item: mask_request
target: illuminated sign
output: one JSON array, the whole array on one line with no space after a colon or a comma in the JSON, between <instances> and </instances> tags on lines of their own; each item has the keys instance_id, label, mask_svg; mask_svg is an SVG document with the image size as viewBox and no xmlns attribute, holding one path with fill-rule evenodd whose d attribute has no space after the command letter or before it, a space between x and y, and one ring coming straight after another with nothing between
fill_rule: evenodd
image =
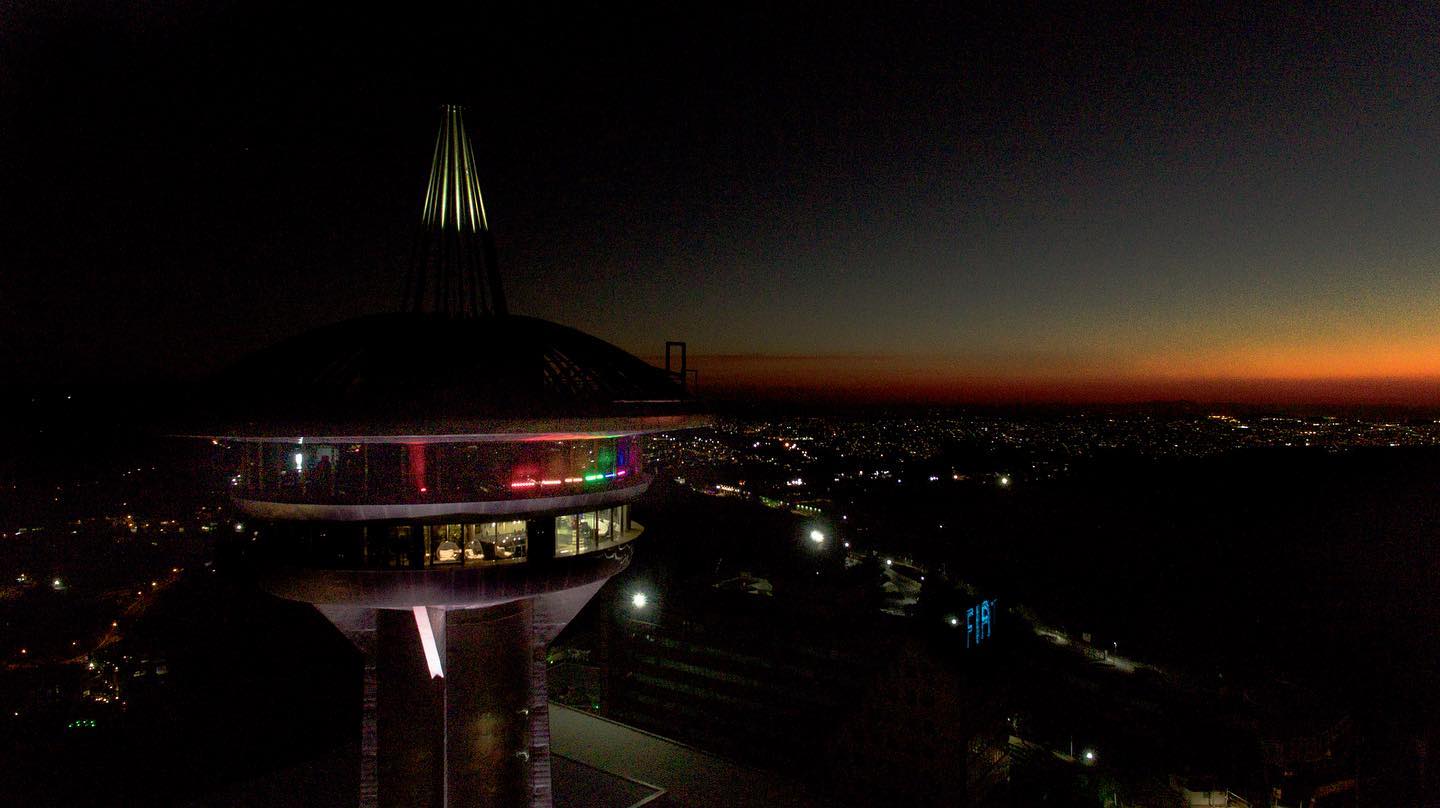
<instances>
[{"instance_id":1,"label":"illuminated sign","mask_svg":"<svg viewBox=\"0 0 1440 808\"><path fill-rule=\"evenodd\" d=\"M966 610L965 624L966 628L966 648L974 647L991 638L992 634L992 614L994 610L996 601L992 599L987 599Z\"/></svg>"}]
</instances>

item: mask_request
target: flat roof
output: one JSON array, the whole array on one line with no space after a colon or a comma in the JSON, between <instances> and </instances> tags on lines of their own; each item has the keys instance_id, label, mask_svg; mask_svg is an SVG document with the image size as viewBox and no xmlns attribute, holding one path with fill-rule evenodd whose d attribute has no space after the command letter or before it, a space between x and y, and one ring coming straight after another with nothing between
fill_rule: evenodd
<instances>
[{"instance_id":1,"label":"flat roof","mask_svg":"<svg viewBox=\"0 0 1440 808\"><path fill-rule=\"evenodd\" d=\"M213 432L176 433L175 437L238 442L345 444L364 443L426 443L536 442L609 438L697 428L711 425L713 418L703 414L674 414L625 417L472 420L462 422L455 419L429 422L377 423L358 428L353 424L339 431L334 424L316 423L300 429L296 424L276 425L248 424L241 427L233 426Z\"/></svg>"},{"instance_id":2,"label":"flat roof","mask_svg":"<svg viewBox=\"0 0 1440 808\"><path fill-rule=\"evenodd\" d=\"M754 769L666 738L553 702L549 703L551 753L599 770L664 790L663 804L679 806L723 806L748 807L794 806L800 808L823 805L803 787L780 776Z\"/></svg>"},{"instance_id":3,"label":"flat roof","mask_svg":"<svg viewBox=\"0 0 1440 808\"><path fill-rule=\"evenodd\" d=\"M636 808L657 802L666 793L663 788L599 769L561 755L555 754L551 752L552 795L555 808Z\"/></svg>"}]
</instances>

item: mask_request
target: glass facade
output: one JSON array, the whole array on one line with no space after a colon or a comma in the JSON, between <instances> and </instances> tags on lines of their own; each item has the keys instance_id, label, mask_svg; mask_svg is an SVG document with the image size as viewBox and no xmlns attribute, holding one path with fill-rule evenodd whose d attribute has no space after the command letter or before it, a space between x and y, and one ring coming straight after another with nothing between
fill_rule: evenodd
<instances>
[{"instance_id":1,"label":"glass facade","mask_svg":"<svg viewBox=\"0 0 1440 808\"><path fill-rule=\"evenodd\" d=\"M308 531L299 538L301 545L307 545L320 556L306 559L309 563L324 567L343 568L416 569L518 562L526 560L528 547L527 526L523 520L501 522L432 524L374 524L350 526L329 526L318 532Z\"/></svg>"},{"instance_id":2,"label":"glass facade","mask_svg":"<svg viewBox=\"0 0 1440 808\"><path fill-rule=\"evenodd\" d=\"M427 559L431 565L462 564L490 561L523 560L526 556L527 537L525 521L512 521L495 523L427 525L420 528L425 532L424 540L428 550Z\"/></svg>"},{"instance_id":3,"label":"glass facade","mask_svg":"<svg viewBox=\"0 0 1440 808\"><path fill-rule=\"evenodd\" d=\"M272 554L278 562L324 569L438 569L513 564L534 560L534 555L563 557L572 557L618 545L637 537L641 529L629 519L629 504L527 522L523 520L488 522L328 524L323 526L306 526L293 523L273 524L265 532L265 543L259 551ZM535 527L537 544L531 544L530 531ZM553 540L549 528L547 520L554 520Z\"/></svg>"},{"instance_id":4,"label":"glass facade","mask_svg":"<svg viewBox=\"0 0 1440 808\"><path fill-rule=\"evenodd\" d=\"M643 471L637 440L629 436L570 440L462 443L365 443L343 444L297 443L238 443L239 462L232 482L240 498L289 503L367 504L490 501L579 494L625 486L628 477Z\"/></svg>"},{"instance_id":5,"label":"glass facade","mask_svg":"<svg viewBox=\"0 0 1440 808\"><path fill-rule=\"evenodd\" d=\"M556 557L583 554L618 544L628 540L631 529L628 504L586 512L555 517L555 553Z\"/></svg>"}]
</instances>

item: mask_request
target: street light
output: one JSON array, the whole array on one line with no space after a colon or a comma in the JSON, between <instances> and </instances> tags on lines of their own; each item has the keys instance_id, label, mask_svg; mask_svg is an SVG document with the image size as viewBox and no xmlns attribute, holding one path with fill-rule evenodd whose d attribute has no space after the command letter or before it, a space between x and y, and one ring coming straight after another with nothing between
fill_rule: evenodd
<instances>
[{"instance_id":1,"label":"street light","mask_svg":"<svg viewBox=\"0 0 1440 808\"><path fill-rule=\"evenodd\" d=\"M811 541L818 545L823 544L825 540L825 536L823 532L817 529L810 530L809 537Z\"/></svg>"},{"instance_id":2,"label":"street light","mask_svg":"<svg viewBox=\"0 0 1440 808\"><path fill-rule=\"evenodd\" d=\"M646 607L649 600L644 592L637 592L632 595L631 602L636 609L642 609Z\"/></svg>"}]
</instances>

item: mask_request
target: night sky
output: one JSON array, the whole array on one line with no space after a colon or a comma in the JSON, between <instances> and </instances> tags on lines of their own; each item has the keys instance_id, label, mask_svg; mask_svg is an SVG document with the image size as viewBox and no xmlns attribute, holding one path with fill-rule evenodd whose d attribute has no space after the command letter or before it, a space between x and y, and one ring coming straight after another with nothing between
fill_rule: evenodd
<instances>
[{"instance_id":1,"label":"night sky","mask_svg":"<svg viewBox=\"0 0 1440 808\"><path fill-rule=\"evenodd\" d=\"M593 5L501 12L479 4L467 14L395 3L383 13L287 3L0 3L0 382L31 383L197 378L273 341L325 323L398 307L441 102L465 103L512 310L573 325L650 358L666 339L685 339L711 389L935 400L1387 400L1440 404L1440 8L1347 5L1342 9L1098 7L968 9L968 4Z\"/></svg>"}]
</instances>

